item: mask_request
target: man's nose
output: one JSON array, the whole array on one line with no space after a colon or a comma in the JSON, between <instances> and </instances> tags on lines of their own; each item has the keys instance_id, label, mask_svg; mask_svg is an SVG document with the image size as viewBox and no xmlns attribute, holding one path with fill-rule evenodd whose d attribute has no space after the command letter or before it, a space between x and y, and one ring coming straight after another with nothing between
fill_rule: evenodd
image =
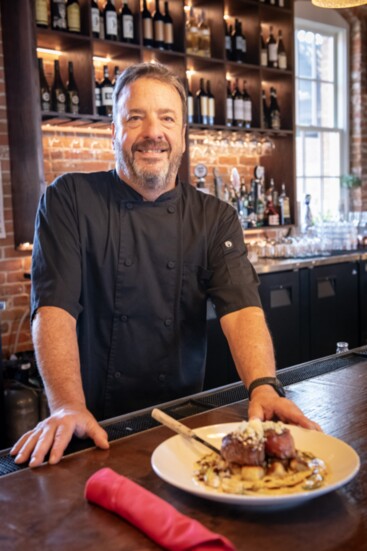
<instances>
[{"instance_id":1,"label":"man's nose","mask_svg":"<svg viewBox=\"0 0 367 551\"><path fill-rule=\"evenodd\" d=\"M144 121L143 130L143 134L145 138L158 139L164 138L163 137L163 133L162 126L158 118L154 117L146 117Z\"/></svg>"}]
</instances>

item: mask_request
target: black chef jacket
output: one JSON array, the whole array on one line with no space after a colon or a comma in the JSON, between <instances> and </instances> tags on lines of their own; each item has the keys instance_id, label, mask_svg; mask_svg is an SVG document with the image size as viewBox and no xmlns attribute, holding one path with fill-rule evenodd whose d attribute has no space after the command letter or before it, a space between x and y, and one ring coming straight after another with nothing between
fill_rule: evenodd
<instances>
[{"instance_id":1,"label":"black chef jacket","mask_svg":"<svg viewBox=\"0 0 367 551\"><path fill-rule=\"evenodd\" d=\"M210 296L219 317L247 306L261 306L257 290L258 278L247 257L241 228L235 211L230 205L181 182L153 202L144 201L142 196L121 180L115 170L109 172L65 174L49 186L41 199L36 221L32 268L32 319L39 306L54 306L62 308L76 318L82 377L87 406L98 419L104 419L200 391L203 383L206 351L206 301Z\"/></svg>"}]
</instances>

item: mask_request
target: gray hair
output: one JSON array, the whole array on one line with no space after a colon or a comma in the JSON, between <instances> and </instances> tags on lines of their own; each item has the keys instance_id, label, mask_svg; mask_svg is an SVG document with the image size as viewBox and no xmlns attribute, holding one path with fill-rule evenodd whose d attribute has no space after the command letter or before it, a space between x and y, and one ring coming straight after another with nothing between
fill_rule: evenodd
<instances>
[{"instance_id":1,"label":"gray hair","mask_svg":"<svg viewBox=\"0 0 367 551\"><path fill-rule=\"evenodd\" d=\"M183 84L179 77L164 65L156 62L144 62L127 67L118 78L115 85L113 95L113 119L115 124L117 123L118 103L119 98L122 92L125 87L141 78L149 78L154 79L171 86L177 91L181 99L183 115L183 124L186 124L187 110L187 101L186 92Z\"/></svg>"}]
</instances>

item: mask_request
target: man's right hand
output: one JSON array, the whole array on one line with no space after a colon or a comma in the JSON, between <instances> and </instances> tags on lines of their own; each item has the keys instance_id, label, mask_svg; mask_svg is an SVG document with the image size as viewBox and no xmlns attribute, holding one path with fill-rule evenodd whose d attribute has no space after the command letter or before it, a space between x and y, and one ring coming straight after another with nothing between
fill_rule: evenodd
<instances>
[{"instance_id":1,"label":"man's right hand","mask_svg":"<svg viewBox=\"0 0 367 551\"><path fill-rule=\"evenodd\" d=\"M90 437L94 442L96 446L105 449L109 448L107 433L98 423L91 413L85 408L67 406L62 408L56 409L49 417L42 421L32 430L24 434L16 443L11 450L10 454L15 456L15 463L22 464L30 459L29 466L36 467L42 464L48 452L50 451L49 464L55 464L59 462L73 435L82 438Z\"/></svg>"}]
</instances>

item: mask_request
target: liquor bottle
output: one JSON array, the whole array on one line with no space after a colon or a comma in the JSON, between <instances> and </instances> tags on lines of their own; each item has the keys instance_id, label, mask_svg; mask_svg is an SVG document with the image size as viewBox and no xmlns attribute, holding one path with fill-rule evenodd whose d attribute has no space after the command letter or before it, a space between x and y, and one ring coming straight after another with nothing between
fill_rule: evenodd
<instances>
[{"instance_id":1,"label":"liquor bottle","mask_svg":"<svg viewBox=\"0 0 367 551\"><path fill-rule=\"evenodd\" d=\"M268 59L268 66L271 67L276 68L278 65L277 44L277 43L274 37L273 30L273 26L269 26L269 36L267 41Z\"/></svg>"},{"instance_id":2,"label":"liquor bottle","mask_svg":"<svg viewBox=\"0 0 367 551\"><path fill-rule=\"evenodd\" d=\"M79 103L80 101L78 89L74 77L73 62L69 60L68 65L68 71L67 94L67 111L73 114L79 114Z\"/></svg>"},{"instance_id":3,"label":"liquor bottle","mask_svg":"<svg viewBox=\"0 0 367 551\"><path fill-rule=\"evenodd\" d=\"M232 60L232 47L231 36L230 34L228 25L225 19L224 18L224 22L225 42L225 49L226 59L228 60Z\"/></svg>"},{"instance_id":4,"label":"liquor bottle","mask_svg":"<svg viewBox=\"0 0 367 551\"><path fill-rule=\"evenodd\" d=\"M164 4L165 12L163 17L164 19L164 48L168 50L172 50L173 48L174 41L173 22L171 15L170 16L168 1L165 1Z\"/></svg>"},{"instance_id":5,"label":"liquor bottle","mask_svg":"<svg viewBox=\"0 0 367 551\"><path fill-rule=\"evenodd\" d=\"M265 42L262 30L260 32L260 62L261 66L263 66L267 67L268 65L268 51L267 46Z\"/></svg>"},{"instance_id":6,"label":"liquor bottle","mask_svg":"<svg viewBox=\"0 0 367 551\"><path fill-rule=\"evenodd\" d=\"M236 78L234 91L233 92L233 112L234 110L233 122L234 126L243 127L243 119L244 115L243 110L243 97L241 92L239 88L239 80L240 79Z\"/></svg>"},{"instance_id":7,"label":"liquor bottle","mask_svg":"<svg viewBox=\"0 0 367 551\"><path fill-rule=\"evenodd\" d=\"M277 52L278 60L278 68L281 69L286 70L287 68L287 57L283 41L282 32L283 31L279 29L278 34Z\"/></svg>"},{"instance_id":8,"label":"liquor bottle","mask_svg":"<svg viewBox=\"0 0 367 551\"><path fill-rule=\"evenodd\" d=\"M273 191L275 187L273 178L271 178L269 187L266 193L266 204L264 216L264 225L269 226L279 226L280 221L279 214L273 202Z\"/></svg>"},{"instance_id":9,"label":"liquor bottle","mask_svg":"<svg viewBox=\"0 0 367 551\"><path fill-rule=\"evenodd\" d=\"M59 113L66 113L66 89L63 83L60 72L60 65L58 59L54 61L54 79L52 87L51 95L52 99L52 106L53 110Z\"/></svg>"},{"instance_id":10,"label":"liquor bottle","mask_svg":"<svg viewBox=\"0 0 367 551\"><path fill-rule=\"evenodd\" d=\"M265 90L263 88L262 93L262 127L266 129L270 127L269 120L269 108L267 103Z\"/></svg>"},{"instance_id":11,"label":"liquor bottle","mask_svg":"<svg viewBox=\"0 0 367 551\"><path fill-rule=\"evenodd\" d=\"M93 68L95 85L94 84L94 89L95 105L96 113L99 115L103 115L102 106L101 86L97 79L95 77L95 71L93 66Z\"/></svg>"},{"instance_id":12,"label":"liquor bottle","mask_svg":"<svg viewBox=\"0 0 367 551\"><path fill-rule=\"evenodd\" d=\"M121 7L120 13L121 35L121 39L123 42L132 43L134 40L134 26L133 15L128 5L128 0L123 0Z\"/></svg>"},{"instance_id":13,"label":"liquor bottle","mask_svg":"<svg viewBox=\"0 0 367 551\"><path fill-rule=\"evenodd\" d=\"M241 61L244 62L246 61L247 48L247 44L246 37L242 29L242 23L243 22L239 21L239 31L242 41L242 48Z\"/></svg>"},{"instance_id":14,"label":"liquor bottle","mask_svg":"<svg viewBox=\"0 0 367 551\"><path fill-rule=\"evenodd\" d=\"M47 111L51 110L51 99L50 88L47 80L45 76L43 64L43 58L38 58L39 75L40 85L40 95L41 111Z\"/></svg>"},{"instance_id":15,"label":"liquor bottle","mask_svg":"<svg viewBox=\"0 0 367 551\"><path fill-rule=\"evenodd\" d=\"M91 0L91 20L92 34L93 38L100 38L100 13L98 5L96 1L97 0Z\"/></svg>"},{"instance_id":16,"label":"liquor bottle","mask_svg":"<svg viewBox=\"0 0 367 551\"><path fill-rule=\"evenodd\" d=\"M66 7L65 0L51 0L51 25L52 29L57 30L67 30Z\"/></svg>"},{"instance_id":17,"label":"liquor bottle","mask_svg":"<svg viewBox=\"0 0 367 551\"><path fill-rule=\"evenodd\" d=\"M115 7L111 0L107 0L104 10L104 19L105 39L110 40L116 41L118 37L118 28L116 8Z\"/></svg>"},{"instance_id":18,"label":"liquor bottle","mask_svg":"<svg viewBox=\"0 0 367 551\"><path fill-rule=\"evenodd\" d=\"M208 97L204 87L204 78L200 78L200 87L196 94L196 115L197 123L202 124L208 124Z\"/></svg>"},{"instance_id":19,"label":"liquor bottle","mask_svg":"<svg viewBox=\"0 0 367 551\"><path fill-rule=\"evenodd\" d=\"M155 0L155 11L153 17L154 41L154 47L160 49L164 49L164 19L159 6L159 0Z\"/></svg>"},{"instance_id":20,"label":"liquor bottle","mask_svg":"<svg viewBox=\"0 0 367 551\"><path fill-rule=\"evenodd\" d=\"M270 97L269 118L270 128L275 130L279 130L281 126L280 115L280 111L277 99L277 93L275 88L271 86L270 91Z\"/></svg>"},{"instance_id":21,"label":"liquor bottle","mask_svg":"<svg viewBox=\"0 0 367 551\"><path fill-rule=\"evenodd\" d=\"M143 26L143 45L146 47L153 47L153 23L152 16L147 6L147 1L143 0L143 8L141 13Z\"/></svg>"},{"instance_id":22,"label":"liquor bottle","mask_svg":"<svg viewBox=\"0 0 367 551\"><path fill-rule=\"evenodd\" d=\"M208 124L210 125L214 125L215 123L215 99L213 94L212 94L210 81L208 79L207 82L207 86L206 90L208 99Z\"/></svg>"},{"instance_id":23,"label":"liquor bottle","mask_svg":"<svg viewBox=\"0 0 367 551\"><path fill-rule=\"evenodd\" d=\"M232 126L233 124L234 112L233 106L233 102L234 102L231 88L231 84L230 80L227 80L227 88L226 109L226 125L228 126Z\"/></svg>"},{"instance_id":24,"label":"liquor bottle","mask_svg":"<svg viewBox=\"0 0 367 551\"><path fill-rule=\"evenodd\" d=\"M243 47L242 40L243 42L242 34L240 31L239 24L239 20L235 18L235 25L232 34L232 51L233 61L240 62L242 62L243 54Z\"/></svg>"},{"instance_id":25,"label":"liquor bottle","mask_svg":"<svg viewBox=\"0 0 367 551\"><path fill-rule=\"evenodd\" d=\"M194 100L193 95L190 89L190 87L188 87L187 96L187 112L188 124L190 124L194 123Z\"/></svg>"},{"instance_id":26,"label":"liquor bottle","mask_svg":"<svg viewBox=\"0 0 367 551\"><path fill-rule=\"evenodd\" d=\"M109 74L108 67L106 64L104 67L104 79L101 84L101 101L102 107L101 111L104 116L112 117L112 113L113 109L112 110L113 102L112 100L113 96L113 86L111 81L109 78Z\"/></svg>"},{"instance_id":27,"label":"liquor bottle","mask_svg":"<svg viewBox=\"0 0 367 551\"><path fill-rule=\"evenodd\" d=\"M112 86L115 87L116 83L116 82L118 78L121 73L120 68L117 66L115 66L114 69L114 75L112 81Z\"/></svg>"},{"instance_id":28,"label":"liquor bottle","mask_svg":"<svg viewBox=\"0 0 367 551\"><path fill-rule=\"evenodd\" d=\"M211 49L211 41L210 28L206 20L205 10L202 9L200 19L198 26L198 55L205 57L210 57Z\"/></svg>"},{"instance_id":29,"label":"liquor bottle","mask_svg":"<svg viewBox=\"0 0 367 551\"><path fill-rule=\"evenodd\" d=\"M243 98L243 113L244 127L246 128L250 128L252 123L252 101L247 89L247 82L245 79L243 82L243 90L242 94Z\"/></svg>"},{"instance_id":30,"label":"liquor bottle","mask_svg":"<svg viewBox=\"0 0 367 551\"><path fill-rule=\"evenodd\" d=\"M45 28L49 27L48 26L48 13L47 0L35 0L35 14L36 22L37 26Z\"/></svg>"},{"instance_id":31,"label":"liquor bottle","mask_svg":"<svg viewBox=\"0 0 367 551\"><path fill-rule=\"evenodd\" d=\"M280 223L283 225L290 224L291 222L290 203L289 197L287 196L284 183L282 183L281 188L281 192L279 196L280 212Z\"/></svg>"},{"instance_id":32,"label":"liquor bottle","mask_svg":"<svg viewBox=\"0 0 367 551\"><path fill-rule=\"evenodd\" d=\"M81 31L80 9L79 0L67 0L66 5L67 29L70 32L76 33L80 33Z\"/></svg>"},{"instance_id":33,"label":"liquor bottle","mask_svg":"<svg viewBox=\"0 0 367 551\"><path fill-rule=\"evenodd\" d=\"M265 207L264 199L263 186L261 182L262 181L257 181L256 192L257 196L256 197L256 215L257 221L256 223L257 227L261 227L264 225Z\"/></svg>"},{"instance_id":34,"label":"liquor bottle","mask_svg":"<svg viewBox=\"0 0 367 551\"><path fill-rule=\"evenodd\" d=\"M186 52L190 54L198 54L198 24L195 15L193 6L191 6L188 18L186 24Z\"/></svg>"}]
</instances>

